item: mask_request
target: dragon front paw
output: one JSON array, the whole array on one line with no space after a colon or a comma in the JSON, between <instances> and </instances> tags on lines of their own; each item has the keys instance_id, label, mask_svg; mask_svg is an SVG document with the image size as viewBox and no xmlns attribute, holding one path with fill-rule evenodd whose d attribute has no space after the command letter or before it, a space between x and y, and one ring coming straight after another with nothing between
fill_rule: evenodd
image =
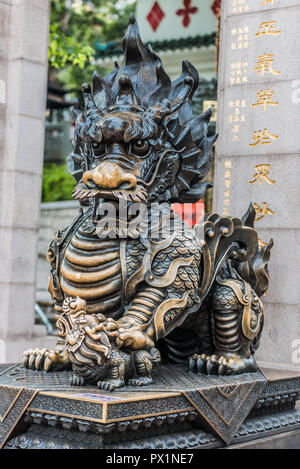
<instances>
[{"instance_id":1,"label":"dragon front paw","mask_svg":"<svg viewBox=\"0 0 300 469\"><path fill-rule=\"evenodd\" d=\"M134 387L145 386L149 385L153 383L153 379L151 377L147 376L144 377L132 378L128 380L128 385L129 385Z\"/></svg>"},{"instance_id":2,"label":"dragon front paw","mask_svg":"<svg viewBox=\"0 0 300 469\"><path fill-rule=\"evenodd\" d=\"M115 331L115 340L118 347L123 348L123 347L132 350L150 349L154 347L154 343L147 333L140 328L140 326L132 325L130 328L120 327L116 333Z\"/></svg>"},{"instance_id":3,"label":"dragon front paw","mask_svg":"<svg viewBox=\"0 0 300 469\"><path fill-rule=\"evenodd\" d=\"M102 381L98 381L97 383L97 387L100 389L111 392L118 388L125 386L125 384L124 380L106 380Z\"/></svg>"},{"instance_id":4,"label":"dragon front paw","mask_svg":"<svg viewBox=\"0 0 300 469\"><path fill-rule=\"evenodd\" d=\"M37 349L30 349L26 350L23 354L23 366L28 369L35 370L44 370L46 361L50 352L48 349L41 349L35 348Z\"/></svg>"},{"instance_id":5,"label":"dragon front paw","mask_svg":"<svg viewBox=\"0 0 300 469\"><path fill-rule=\"evenodd\" d=\"M70 363L67 354L65 350L54 350L50 351L47 349L29 349L23 353L23 366L28 369L40 371L40 370L47 371L59 371L71 368L70 367Z\"/></svg>"},{"instance_id":6,"label":"dragon front paw","mask_svg":"<svg viewBox=\"0 0 300 469\"><path fill-rule=\"evenodd\" d=\"M189 358L189 370L193 372L200 373L204 373L208 375L216 374L217 375L235 375L249 372L253 372L257 370L257 366L253 356L247 358L237 355L223 355L219 354L219 355L196 354Z\"/></svg>"},{"instance_id":7,"label":"dragon front paw","mask_svg":"<svg viewBox=\"0 0 300 469\"><path fill-rule=\"evenodd\" d=\"M70 386L83 386L85 383L85 379L82 377L74 374L70 379Z\"/></svg>"}]
</instances>

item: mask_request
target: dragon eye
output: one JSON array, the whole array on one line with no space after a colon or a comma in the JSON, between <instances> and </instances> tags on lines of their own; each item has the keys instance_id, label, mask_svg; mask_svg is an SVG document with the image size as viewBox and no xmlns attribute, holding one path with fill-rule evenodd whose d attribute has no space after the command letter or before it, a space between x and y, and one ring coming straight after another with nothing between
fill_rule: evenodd
<instances>
[{"instance_id":1,"label":"dragon eye","mask_svg":"<svg viewBox=\"0 0 300 469\"><path fill-rule=\"evenodd\" d=\"M149 150L150 146L150 145L147 141L143 140L137 140L137 141L133 143L131 148L132 152L138 155L140 155L142 156L147 154Z\"/></svg>"},{"instance_id":2,"label":"dragon eye","mask_svg":"<svg viewBox=\"0 0 300 469\"><path fill-rule=\"evenodd\" d=\"M92 144L93 151L96 156L99 156L103 154L105 150L105 145L102 143L96 143L96 142Z\"/></svg>"}]
</instances>

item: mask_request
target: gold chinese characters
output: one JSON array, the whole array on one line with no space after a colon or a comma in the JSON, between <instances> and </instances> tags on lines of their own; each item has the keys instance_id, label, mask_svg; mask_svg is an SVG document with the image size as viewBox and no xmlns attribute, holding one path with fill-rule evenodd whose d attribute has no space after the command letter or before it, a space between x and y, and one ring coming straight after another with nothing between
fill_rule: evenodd
<instances>
[{"instance_id":1,"label":"gold chinese characters","mask_svg":"<svg viewBox=\"0 0 300 469\"><path fill-rule=\"evenodd\" d=\"M272 140L277 140L279 137L270 133L265 127L264 131L260 130L254 132L254 135L252 139L253 143L250 143L249 146L252 147L253 147L259 144L271 144L272 142Z\"/></svg>"},{"instance_id":2,"label":"gold chinese characters","mask_svg":"<svg viewBox=\"0 0 300 469\"><path fill-rule=\"evenodd\" d=\"M276 106L280 103L273 101L272 100L272 99L274 92L269 89L265 90L267 91L262 90L256 93L257 97L257 102L251 105L251 107L262 106L264 113L266 110L268 105L269 106Z\"/></svg>"},{"instance_id":3,"label":"gold chinese characters","mask_svg":"<svg viewBox=\"0 0 300 469\"><path fill-rule=\"evenodd\" d=\"M248 82L248 62L235 62L231 64L230 77L230 83L231 85L238 84L244 84Z\"/></svg>"},{"instance_id":4,"label":"gold chinese characters","mask_svg":"<svg viewBox=\"0 0 300 469\"><path fill-rule=\"evenodd\" d=\"M255 222L256 220L256 222L264 218L267 214L274 215L274 211L269 208L268 207L266 202L263 202L261 207L259 204L255 203L253 204L256 214Z\"/></svg>"},{"instance_id":5,"label":"gold chinese characters","mask_svg":"<svg viewBox=\"0 0 300 469\"><path fill-rule=\"evenodd\" d=\"M224 165L225 169L224 176L224 187L225 185L224 194L224 202L223 215L228 216L229 216L230 209L229 211L230 204L230 196L231 180L232 174L231 176L232 162L231 160L225 160Z\"/></svg>"},{"instance_id":6,"label":"gold chinese characters","mask_svg":"<svg viewBox=\"0 0 300 469\"><path fill-rule=\"evenodd\" d=\"M269 184L273 185L274 183L275 185L275 181L273 180L268 176L270 171L270 164L259 164L255 166L255 174L253 175L253 179L248 183L253 184L258 181L261 185L265 181Z\"/></svg>"},{"instance_id":7,"label":"gold chinese characters","mask_svg":"<svg viewBox=\"0 0 300 469\"><path fill-rule=\"evenodd\" d=\"M248 0L232 0L232 4L233 14L237 14L249 12L251 9L248 3Z\"/></svg>"},{"instance_id":8,"label":"gold chinese characters","mask_svg":"<svg viewBox=\"0 0 300 469\"><path fill-rule=\"evenodd\" d=\"M269 4L273 5L274 1L275 0L263 0L261 4L261 6L266 6L264 5Z\"/></svg>"},{"instance_id":9,"label":"gold chinese characters","mask_svg":"<svg viewBox=\"0 0 300 469\"><path fill-rule=\"evenodd\" d=\"M257 32L256 37L264 35L277 35L281 33L281 31L276 30L274 24L275 26L276 21L268 21L261 23L260 26L258 33Z\"/></svg>"},{"instance_id":10,"label":"gold chinese characters","mask_svg":"<svg viewBox=\"0 0 300 469\"><path fill-rule=\"evenodd\" d=\"M280 71L273 70L273 66L274 58L273 54L262 54L264 55L258 57L257 64L255 68L254 69L257 73L258 75L263 76L268 73L276 75L280 74Z\"/></svg>"},{"instance_id":11,"label":"gold chinese characters","mask_svg":"<svg viewBox=\"0 0 300 469\"><path fill-rule=\"evenodd\" d=\"M241 49L247 49L249 46L249 26L245 26L247 27L241 27L232 29L231 33L233 37L234 42L232 42L231 47L232 50Z\"/></svg>"},{"instance_id":12,"label":"gold chinese characters","mask_svg":"<svg viewBox=\"0 0 300 469\"><path fill-rule=\"evenodd\" d=\"M261 238L258 238L258 242L260 249L268 245L267 244L267 243L261 240Z\"/></svg>"},{"instance_id":13,"label":"gold chinese characters","mask_svg":"<svg viewBox=\"0 0 300 469\"><path fill-rule=\"evenodd\" d=\"M240 125L245 122L245 114L243 113L245 108L246 108L246 100L243 100L237 99L235 100L231 100L228 102L228 106L230 109L231 114L229 115L228 120L231 125L232 125L231 130L234 135L233 136L232 141L234 142L238 142L239 140Z\"/></svg>"}]
</instances>

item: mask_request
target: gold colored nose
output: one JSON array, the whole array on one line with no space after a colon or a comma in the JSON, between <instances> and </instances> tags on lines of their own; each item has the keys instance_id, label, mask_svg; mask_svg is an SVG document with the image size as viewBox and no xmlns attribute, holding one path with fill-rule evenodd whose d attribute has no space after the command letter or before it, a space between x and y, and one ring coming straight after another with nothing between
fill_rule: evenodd
<instances>
[{"instance_id":1,"label":"gold colored nose","mask_svg":"<svg viewBox=\"0 0 300 469\"><path fill-rule=\"evenodd\" d=\"M93 188L95 184L98 188L105 189L117 189L124 184L126 184L126 189L135 189L137 182L135 175L131 173L126 171L116 163L112 162L102 162L95 168L91 170L87 171L83 174L83 182L88 188Z\"/></svg>"}]
</instances>

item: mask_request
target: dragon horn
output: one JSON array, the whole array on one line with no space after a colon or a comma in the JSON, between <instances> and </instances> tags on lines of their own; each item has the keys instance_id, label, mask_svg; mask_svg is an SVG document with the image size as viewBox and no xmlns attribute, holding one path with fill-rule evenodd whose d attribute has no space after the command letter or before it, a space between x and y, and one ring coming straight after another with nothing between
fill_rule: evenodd
<instances>
[{"instance_id":1,"label":"dragon horn","mask_svg":"<svg viewBox=\"0 0 300 469\"><path fill-rule=\"evenodd\" d=\"M194 79L190 76L186 76L184 79L184 85L182 89L176 98L172 101L170 106L171 110L171 114L172 114L178 111L184 104L188 98L193 88L194 84Z\"/></svg>"},{"instance_id":2,"label":"dragon horn","mask_svg":"<svg viewBox=\"0 0 300 469\"><path fill-rule=\"evenodd\" d=\"M92 94L90 85L86 83L82 83L82 90L85 104L88 117L91 114L96 111L99 114L104 115L103 111L96 106L94 99Z\"/></svg>"},{"instance_id":3,"label":"dragon horn","mask_svg":"<svg viewBox=\"0 0 300 469\"><path fill-rule=\"evenodd\" d=\"M170 104L169 100L165 99L161 102L161 104L160 105L151 107L146 111L146 114L150 115L153 121L157 123L161 122L162 119L166 116L171 114Z\"/></svg>"},{"instance_id":4,"label":"dragon horn","mask_svg":"<svg viewBox=\"0 0 300 469\"><path fill-rule=\"evenodd\" d=\"M128 101L128 104L132 104L136 105L140 104L140 103L134 91L133 85L128 75L124 73L122 74L121 74L118 80L119 90L117 100L117 102L124 102Z\"/></svg>"},{"instance_id":5,"label":"dragon horn","mask_svg":"<svg viewBox=\"0 0 300 469\"><path fill-rule=\"evenodd\" d=\"M74 102L72 114L72 117L75 122L77 122L77 120L81 120L81 122L83 117L82 110L79 100L76 98L75 97Z\"/></svg>"},{"instance_id":6,"label":"dragon horn","mask_svg":"<svg viewBox=\"0 0 300 469\"><path fill-rule=\"evenodd\" d=\"M168 100L164 99L161 105L149 108L147 112L151 115L152 119L157 123L161 121L166 115L170 115L178 111L184 104L188 98L193 88L194 84L194 79L190 76L186 76L183 81L184 85L182 89L176 98L170 103Z\"/></svg>"}]
</instances>

